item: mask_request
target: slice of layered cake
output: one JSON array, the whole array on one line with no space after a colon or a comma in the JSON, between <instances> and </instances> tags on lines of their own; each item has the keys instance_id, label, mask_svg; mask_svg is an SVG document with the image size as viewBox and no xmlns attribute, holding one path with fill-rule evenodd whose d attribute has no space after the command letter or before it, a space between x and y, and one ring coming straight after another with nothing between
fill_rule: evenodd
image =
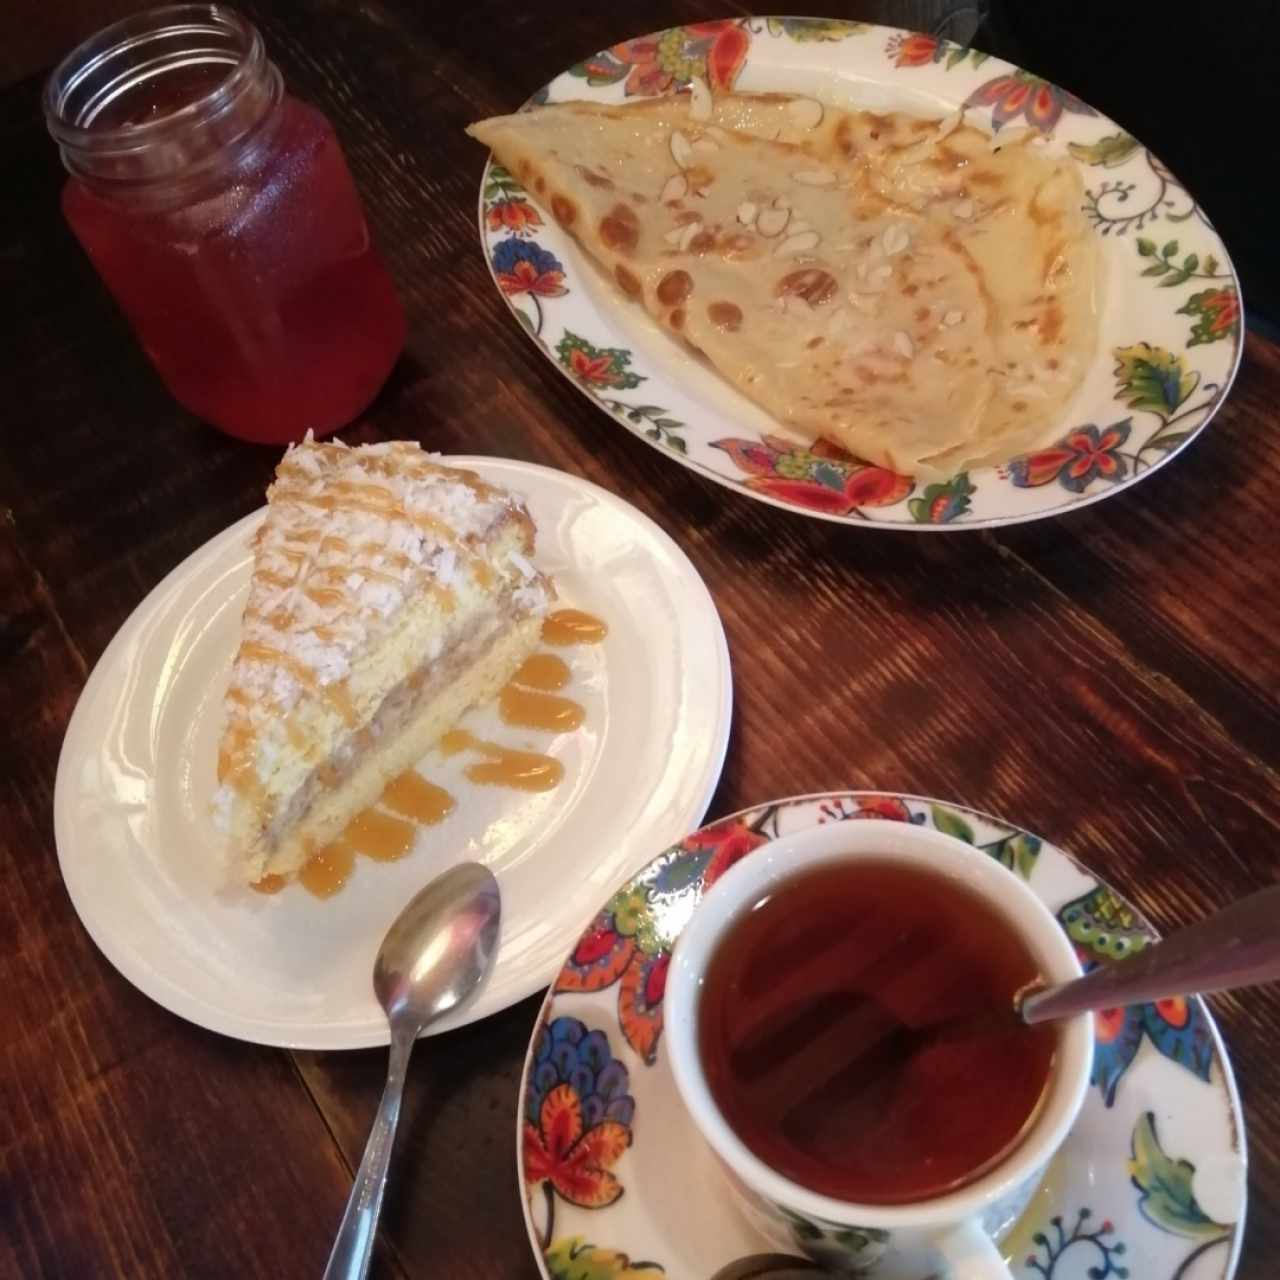
<instances>
[{"instance_id":1,"label":"slice of layered cake","mask_svg":"<svg viewBox=\"0 0 1280 1280\"><path fill-rule=\"evenodd\" d=\"M266 875L290 876L380 795L387 782L415 762L471 707L496 695L538 642L541 619L555 589L532 565L535 526L523 503L513 494L482 482L474 473L441 465L410 441L354 447L309 441L288 451L268 492L268 513L256 536L251 587L226 697L227 720L219 752L214 821L228 839L236 875L251 884Z\"/></svg>"}]
</instances>

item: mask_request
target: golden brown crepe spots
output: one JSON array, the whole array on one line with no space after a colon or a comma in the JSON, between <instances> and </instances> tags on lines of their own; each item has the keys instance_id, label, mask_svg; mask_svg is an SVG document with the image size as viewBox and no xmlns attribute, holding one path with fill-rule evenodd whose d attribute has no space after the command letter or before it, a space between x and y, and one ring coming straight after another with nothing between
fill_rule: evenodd
<instances>
[{"instance_id":1,"label":"golden brown crepe spots","mask_svg":"<svg viewBox=\"0 0 1280 1280\"><path fill-rule=\"evenodd\" d=\"M641 298L643 294L643 286L640 280L629 270L619 263L614 270L614 276L618 285L627 296L633 299Z\"/></svg>"},{"instance_id":2,"label":"golden brown crepe spots","mask_svg":"<svg viewBox=\"0 0 1280 1280\"><path fill-rule=\"evenodd\" d=\"M716 328L729 333L737 332L741 328L743 321L743 313L741 308L734 303L725 301L718 301L710 304L707 309L707 314L710 321Z\"/></svg>"},{"instance_id":3,"label":"golden brown crepe spots","mask_svg":"<svg viewBox=\"0 0 1280 1280\"><path fill-rule=\"evenodd\" d=\"M1099 283L1096 242L1082 212L1083 190L1076 166L1031 135L993 137L954 116L941 120L842 109L784 93L715 96L710 120L691 119L688 94L618 106L573 101L483 122L470 130L515 174L546 170L556 190L551 212L619 286L776 419L805 434L832 438L861 457L904 473L937 474L1006 459L1056 432L1095 355Z\"/></svg>"},{"instance_id":4,"label":"golden brown crepe spots","mask_svg":"<svg viewBox=\"0 0 1280 1280\"><path fill-rule=\"evenodd\" d=\"M558 193L552 196L551 205L551 210L556 221L566 229L572 229L577 216L577 209L575 204L568 198Z\"/></svg>"},{"instance_id":5,"label":"golden brown crepe spots","mask_svg":"<svg viewBox=\"0 0 1280 1280\"><path fill-rule=\"evenodd\" d=\"M838 294L838 284L833 275L823 268L808 267L792 271L780 279L774 291L777 297L793 296L802 299L810 306L819 306L831 301Z\"/></svg>"},{"instance_id":6,"label":"golden brown crepe spots","mask_svg":"<svg viewBox=\"0 0 1280 1280\"><path fill-rule=\"evenodd\" d=\"M601 221L599 227L600 238L607 249L629 254L635 250L639 237L639 221L635 211L629 204L617 203Z\"/></svg>"},{"instance_id":7,"label":"golden brown crepe spots","mask_svg":"<svg viewBox=\"0 0 1280 1280\"><path fill-rule=\"evenodd\" d=\"M588 184L601 190L613 190L615 186L614 182L606 175L581 165L575 165L575 172Z\"/></svg>"},{"instance_id":8,"label":"golden brown crepe spots","mask_svg":"<svg viewBox=\"0 0 1280 1280\"><path fill-rule=\"evenodd\" d=\"M676 269L663 276L656 289L658 301L667 306L676 306L686 300L693 291L693 277L684 269Z\"/></svg>"}]
</instances>

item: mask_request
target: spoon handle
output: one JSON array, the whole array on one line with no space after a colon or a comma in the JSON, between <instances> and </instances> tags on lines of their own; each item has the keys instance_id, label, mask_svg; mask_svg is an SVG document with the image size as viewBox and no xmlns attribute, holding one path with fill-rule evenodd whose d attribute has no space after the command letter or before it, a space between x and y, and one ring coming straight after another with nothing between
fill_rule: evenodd
<instances>
[{"instance_id":1,"label":"spoon handle","mask_svg":"<svg viewBox=\"0 0 1280 1280\"><path fill-rule=\"evenodd\" d=\"M415 1025L397 1025L393 1023L387 1081L349 1198L324 1274L324 1280L362 1280L368 1272L397 1126L406 1073L418 1029Z\"/></svg>"},{"instance_id":2,"label":"spoon handle","mask_svg":"<svg viewBox=\"0 0 1280 1280\"><path fill-rule=\"evenodd\" d=\"M1021 1017L1030 1024L1095 1010L1144 1003L1164 998L1244 987L1280 978L1280 884L1248 896L1118 962L1100 966L1082 978L1029 995L1020 1005Z\"/></svg>"}]
</instances>

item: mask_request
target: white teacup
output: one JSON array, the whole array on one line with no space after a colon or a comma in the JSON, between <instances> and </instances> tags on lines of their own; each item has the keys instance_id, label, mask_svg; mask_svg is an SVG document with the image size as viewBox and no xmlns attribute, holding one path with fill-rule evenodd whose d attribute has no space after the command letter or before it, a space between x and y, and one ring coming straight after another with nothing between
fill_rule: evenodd
<instances>
[{"instance_id":1,"label":"white teacup","mask_svg":"<svg viewBox=\"0 0 1280 1280\"><path fill-rule=\"evenodd\" d=\"M874 1275L875 1280L918 1280L937 1274L956 1280L1010 1280L997 1246L1034 1194L1049 1160L1070 1131L1088 1090L1093 1049L1093 1020L1088 1014L1064 1022L1045 1097L1029 1131L999 1164L959 1189L931 1199L891 1205L856 1204L811 1191L773 1170L747 1147L722 1117L704 1078L698 1046L699 998L708 964L722 938L754 903L800 872L864 858L926 866L988 900L1020 936L1048 983L1067 981L1082 973L1073 948L1050 912L1018 877L981 851L935 830L892 821L862 820L823 825L777 839L736 864L712 887L694 912L675 949L665 997L665 1035L676 1084L693 1120L724 1166L748 1216L769 1236L789 1243L826 1267Z\"/></svg>"}]
</instances>

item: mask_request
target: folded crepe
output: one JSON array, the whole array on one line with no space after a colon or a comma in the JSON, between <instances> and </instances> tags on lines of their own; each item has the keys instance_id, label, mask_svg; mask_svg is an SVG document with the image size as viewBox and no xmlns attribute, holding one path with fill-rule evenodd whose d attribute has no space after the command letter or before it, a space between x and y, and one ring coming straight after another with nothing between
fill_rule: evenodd
<instances>
[{"instance_id":1,"label":"folded crepe","mask_svg":"<svg viewBox=\"0 0 1280 1280\"><path fill-rule=\"evenodd\" d=\"M905 474L935 475L1004 460L1058 429L1096 347L1098 264L1078 173L1071 159L1047 154L1036 134L994 139L955 116L943 121L838 109L811 99L780 95L722 95L713 99L698 85L693 92L622 106L573 101L483 121L469 128L615 283L674 336L693 347L742 392L801 435L835 441L859 457Z\"/></svg>"}]
</instances>

